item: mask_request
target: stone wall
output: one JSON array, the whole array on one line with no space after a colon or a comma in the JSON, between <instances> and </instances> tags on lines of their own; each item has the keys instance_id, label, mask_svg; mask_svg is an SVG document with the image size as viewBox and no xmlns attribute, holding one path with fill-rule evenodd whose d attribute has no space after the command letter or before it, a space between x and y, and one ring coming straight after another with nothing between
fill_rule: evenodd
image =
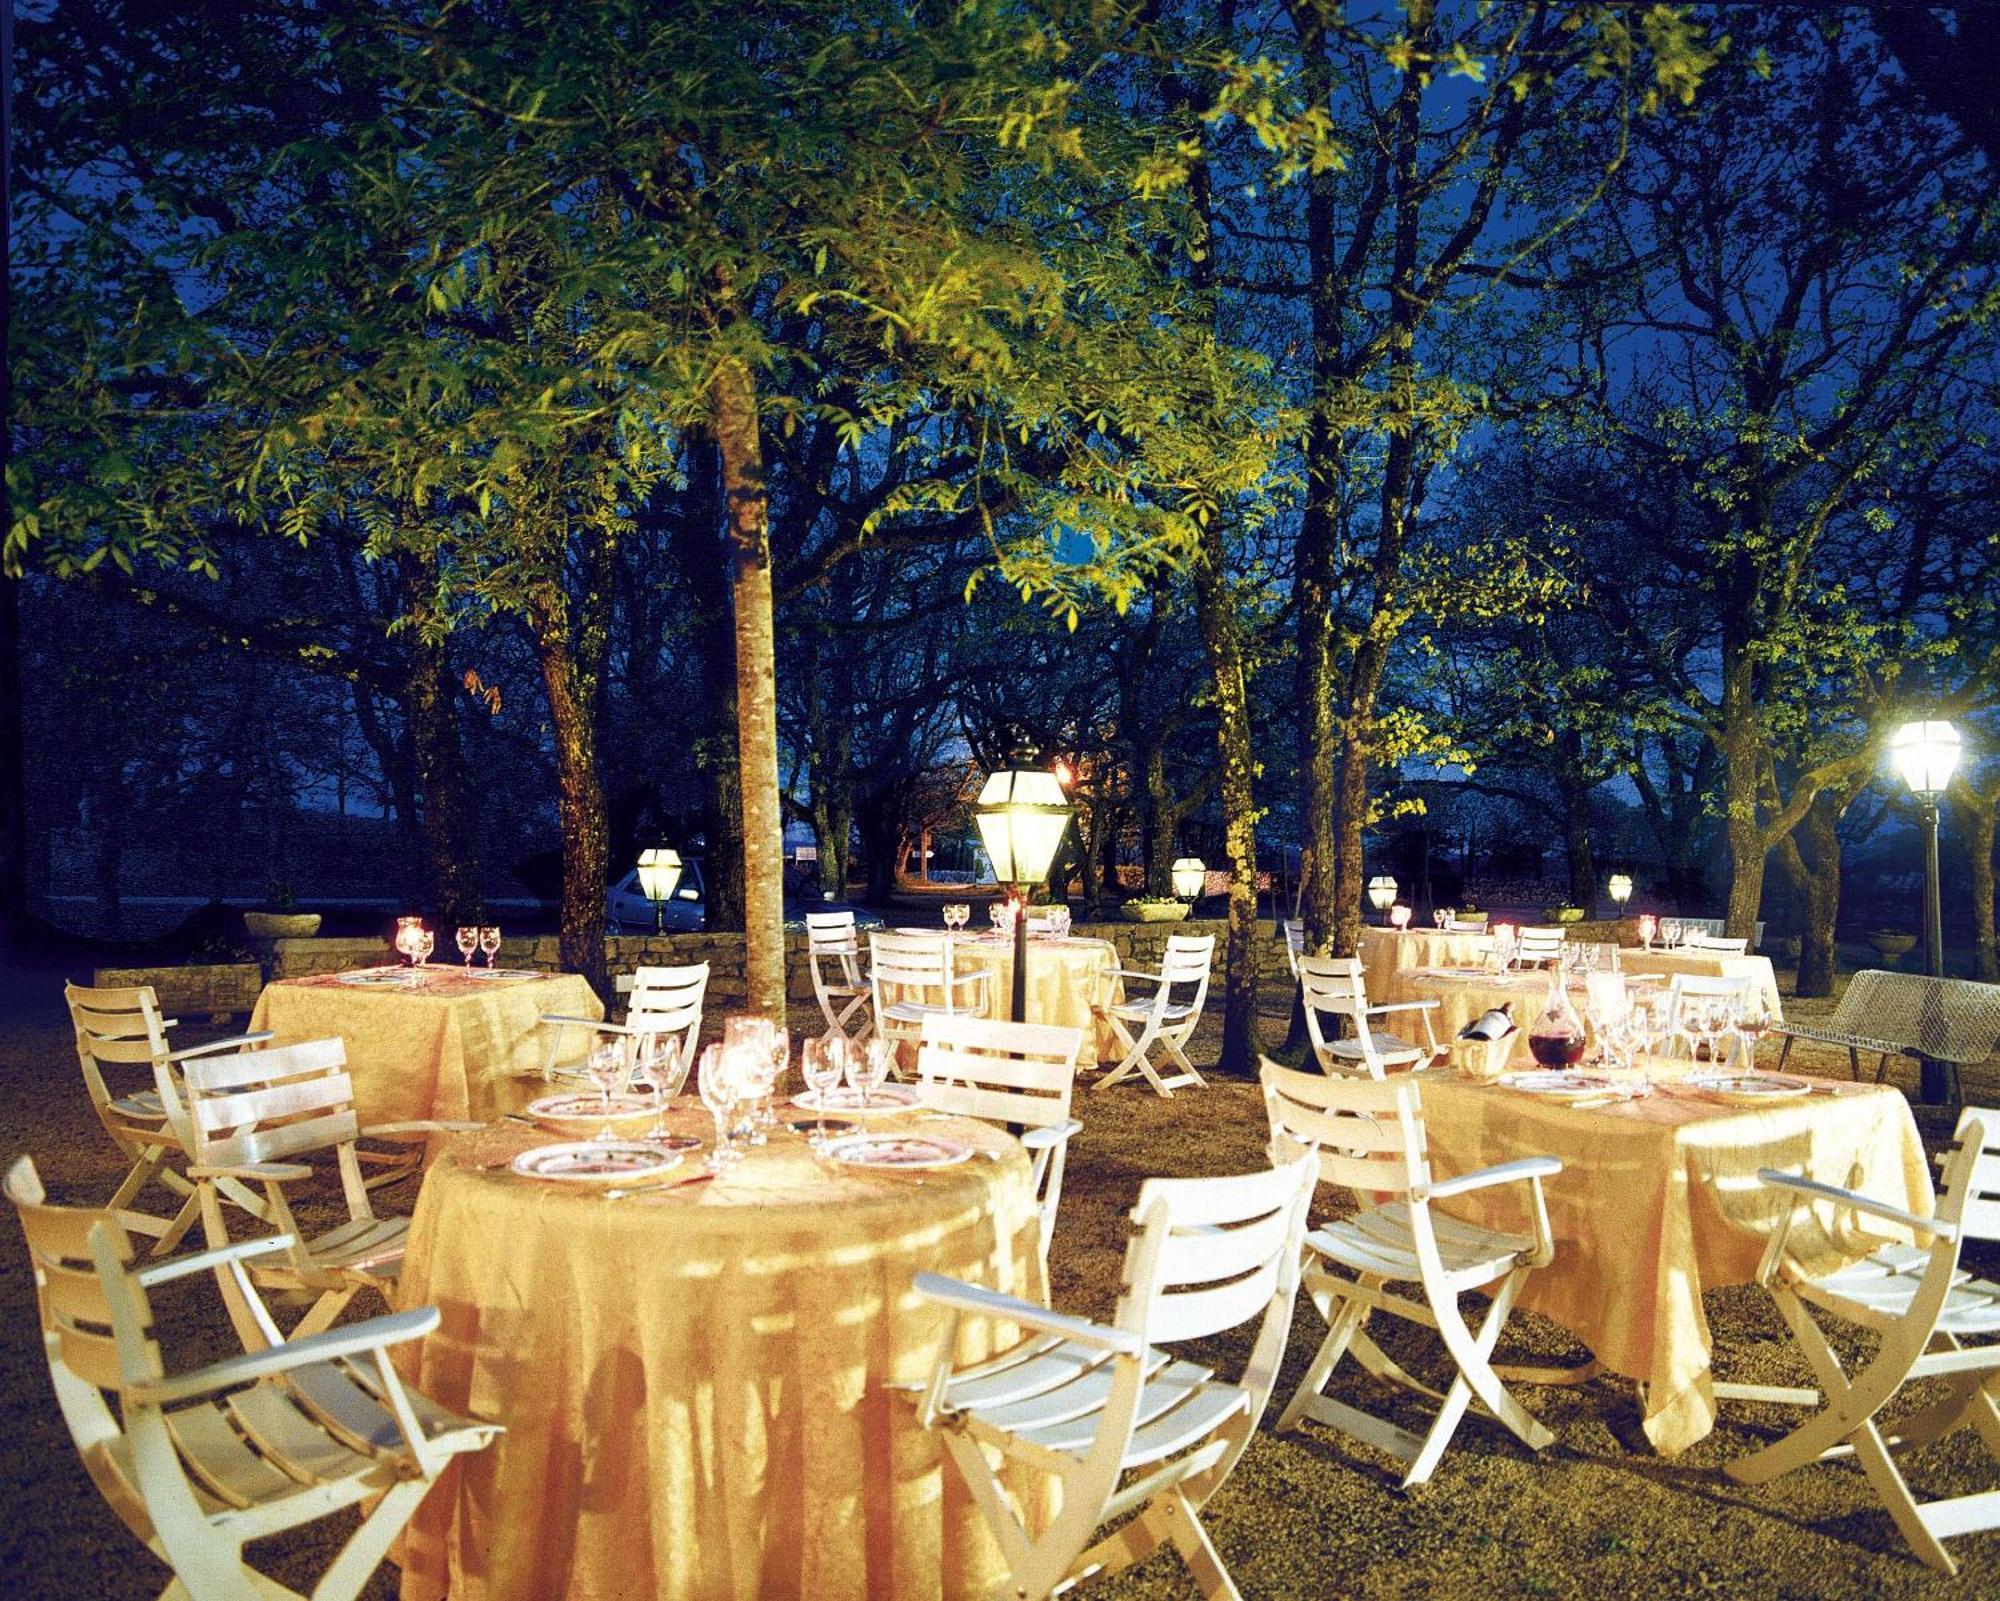
<instances>
[{"instance_id":1,"label":"stone wall","mask_svg":"<svg viewBox=\"0 0 2000 1601\"><path fill-rule=\"evenodd\" d=\"M118 988L152 986L163 1012L188 1018L250 1012L255 1003L264 978L258 963L179 965L138 968L101 968L94 971L93 982L95 986Z\"/></svg>"}]
</instances>

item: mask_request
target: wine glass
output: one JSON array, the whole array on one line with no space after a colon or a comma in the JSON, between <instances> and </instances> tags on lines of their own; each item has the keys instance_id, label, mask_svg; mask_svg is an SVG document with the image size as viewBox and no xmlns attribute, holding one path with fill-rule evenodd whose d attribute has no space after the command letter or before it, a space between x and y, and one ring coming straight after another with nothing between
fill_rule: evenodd
<instances>
[{"instance_id":1,"label":"wine glass","mask_svg":"<svg viewBox=\"0 0 2000 1601\"><path fill-rule=\"evenodd\" d=\"M718 1173L743 1157L731 1144L730 1130L740 1089L736 1069L740 1053L725 1046L712 1044L704 1049L699 1064L698 1091L703 1104L713 1119L715 1131L713 1147L705 1165L710 1172Z\"/></svg>"},{"instance_id":2,"label":"wine glass","mask_svg":"<svg viewBox=\"0 0 2000 1601\"><path fill-rule=\"evenodd\" d=\"M1670 950L1677 945L1680 932L1680 923L1674 919L1664 919L1659 926L1659 936L1664 947Z\"/></svg>"},{"instance_id":3,"label":"wine glass","mask_svg":"<svg viewBox=\"0 0 2000 1601\"><path fill-rule=\"evenodd\" d=\"M1745 1043L1748 1072L1757 1072L1757 1049L1761 1040L1773 1025L1773 1020L1762 997L1753 997L1740 1008L1736 1023L1738 1035Z\"/></svg>"},{"instance_id":4,"label":"wine glass","mask_svg":"<svg viewBox=\"0 0 2000 1601\"><path fill-rule=\"evenodd\" d=\"M887 1080L893 1061L893 1046L878 1037L851 1051L846 1066L848 1085L859 1095L861 1108L867 1107L874 1093Z\"/></svg>"},{"instance_id":5,"label":"wine glass","mask_svg":"<svg viewBox=\"0 0 2000 1601\"><path fill-rule=\"evenodd\" d=\"M458 926L455 931L455 944L461 954L465 968L470 971L472 957L478 948L479 930L473 926Z\"/></svg>"},{"instance_id":6,"label":"wine glass","mask_svg":"<svg viewBox=\"0 0 2000 1601\"><path fill-rule=\"evenodd\" d=\"M970 906L963 903L948 903L942 909L943 922L948 932L962 929L968 924L970 916Z\"/></svg>"},{"instance_id":7,"label":"wine glass","mask_svg":"<svg viewBox=\"0 0 2000 1601\"><path fill-rule=\"evenodd\" d=\"M494 964L501 945L501 929L497 926L483 926L479 929L478 942L479 949L486 959L486 966L490 969Z\"/></svg>"},{"instance_id":8,"label":"wine glass","mask_svg":"<svg viewBox=\"0 0 2000 1601\"><path fill-rule=\"evenodd\" d=\"M607 1141L612 1138L609 1122L613 1093L627 1076L623 1044L613 1041L607 1041L594 1047L586 1059L586 1075L598 1088L600 1099L600 1113L607 1120L596 1135L597 1140Z\"/></svg>"},{"instance_id":9,"label":"wine glass","mask_svg":"<svg viewBox=\"0 0 2000 1601\"><path fill-rule=\"evenodd\" d=\"M436 944L436 935L432 930L423 929L416 943L416 965L420 966L428 964Z\"/></svg>"},{"instance_id":10,"label":"wine glass","mask_svg":"<svg viewBox=\"0 0 2000 1601\"><path fill-rule=\"evenodd\" d=\"M1435 927L1440 932L1444 931L1450 919L1450 914L1448 910L1442 907L1434 908L1432 916Z\"/></svg>"},{"instance_id":11,"label":"wine glass","mask_svg":"<svg viewBox=\"0 0 2000 1601\"><path fill-rule=\"evenodd\" d=\"M811 1139L816 1147L826 1144L825 1117L827 1096L840 1084L846 1065L845 1036L831 1035L806 1040L802 1055L802 1073L814 1096L816 1127Z\"/></svg>"}]
</instances>

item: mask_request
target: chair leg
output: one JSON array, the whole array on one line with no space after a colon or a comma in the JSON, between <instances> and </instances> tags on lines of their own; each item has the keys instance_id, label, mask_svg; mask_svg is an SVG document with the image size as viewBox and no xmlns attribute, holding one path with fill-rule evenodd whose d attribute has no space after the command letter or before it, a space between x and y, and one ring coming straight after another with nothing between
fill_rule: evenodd
<instances>
[{"instance_id":1,"label":"chair leg","mask_svg":"<svg viewBox=\"0 0 2000 1601\"><path fill-rule=\"evenodd\" d=\"M1194 1509L1177 1487L1162 1498L1161 1506L1167 1521L1168 1536L1184 1560L1204 1597L1241 1601L1240 1594Z\"/></svg>"},{"instance_id":2,"label":"chair leg","mask_svg":"<svg viewBox=\"0 0 2000 1601\"><path fill-rule=\"evenodd\" d=\"M1893 1458L1874 1419L1870 1417L1851 1436L1856 1458L1898 1529L1919 1559L1949 1576L1957 1573L1957 1564L1924 1523L1920 1510Z\"/></svg>"},{"instance_id":3,"label":"chair leg","mask_svg":"<svg viewBox=\"0 0 2000 1601\"><path fill-rule=\"evenodd\" d=\"M1796 1042L1795 1036L1786 1035L1782 1044L1778 1067L1781 1072L1784 1068L1790 1053Z\"/></svg>"},{"instance_id":4,"label":"chair leg","mask_svg":"<svg viewBox=\"0 0 2000 1601\"><path fill-rule=\"evenodd\" d=\"M1322 1270L1308 1269L1304 1287L1328 1324L1328 1332L1297 1387L1274 1426L1275 1432L1284 1433L1294 1429L1316 1399L1320 1398L1333 1370L1345 1355L1352 1341L1360 1335L1372 1309L1364 1302L1344 1296L1340 1280ZM1380 1280L1362 1280L1363 1287L1379 1286Z\"/></svg>"},{"instance_id":5,"label":"chair leg","mask_svg":"<svg viewBox=\"0 0 2000 1601\"><path fill-rule=\"evenodd\" d=\"M389 1547L433 1485L430 1479L401 1481L382 1495L323 1574L313 1592L313 1601L353 1601L387 1555Z\"/></svg>"}]
</instances>

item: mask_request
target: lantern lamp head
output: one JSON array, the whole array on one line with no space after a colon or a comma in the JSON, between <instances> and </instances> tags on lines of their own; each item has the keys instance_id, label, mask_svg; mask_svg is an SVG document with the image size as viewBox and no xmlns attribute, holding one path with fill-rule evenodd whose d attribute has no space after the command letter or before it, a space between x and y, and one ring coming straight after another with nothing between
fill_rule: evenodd
<instances>
[{"instance_id":1,"label":"lantern lamp head","mask_svg":"<svg viewBox=\"0 0 2000 1601\"><path fill-rule=\"evenodd\" d=\"M1206 883L1206 864L1201 858L1189 856L1174 860L1170 869L1172 886L1176 897L1191 901L1200 898Z\"/></svg>"},{"instance_id":2,"label":"lantern lamp head","mask_svg":"<svg viewBox=\"0 0 2000 1601\"><path fill-rule=\"evenodd\" d=\"M1608 892L1611 899L1621 907L1630 899L1633 892L1633 880L1628 874L1619 873L1611 875L1608 884Z\"/></svg>"},{"instance_id":3,"label":"lantern lamp head","mask_svg":"<svg viewBox=\"0 0 2000 1601\"><path fill-rule=\"evenodd\" d=\"M682 874L683 864L676 850L665 847L653 847L640 852L637 864L638 880L643 896L657 908L673 896Z\"/></svg>"},{"instance_id":4,"label":"lantern lamp head","mask_svg":"<svg viewBox=\"0 0 2000 1601\"><path fill-rule=\"evenodd\" d=\"M1386 911L1395 901L1398 889L1397 880L1391 875L1378 875L1370 879L1367 886L1367 893L1371 904L1379 911Z\"/></svg>"},{"instance_id":5,"label":"lantern lamp head","mask_svg":"<svg viewBox=\"0 0 2000 1601\"><path fill-rule=\"evenodd\" d=\"M1903 724L1892 738L1889 749L1892 760L1911 791L1919 797L1934 798L1947 788L1960 756L1962 744L1959 734L1951 722L1940 720L1919 720Z\"/></svg>"},{"instance_id":6,"label":"lantern lamp head","mask_svg":"<svg viewBox=\"0 0 2000 1601\"><path fill-rule=\"evenodd\" d=\"M974 817L997 879L1004 884L1031 885L1046 880L1072 813L1055 772L1023 769L993 773L986 779L975 804Z\"/></svg>"}]
</instances>

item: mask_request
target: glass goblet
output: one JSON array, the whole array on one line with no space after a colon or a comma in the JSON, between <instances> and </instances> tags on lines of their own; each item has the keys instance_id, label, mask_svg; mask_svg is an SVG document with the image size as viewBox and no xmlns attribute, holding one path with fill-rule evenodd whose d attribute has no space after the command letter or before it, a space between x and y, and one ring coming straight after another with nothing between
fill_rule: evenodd
<instances>
[{"instance_id":1,"label":"glass goblet","mask_svg":"<svg viewBox=\"0 0 2000 1601\"><path fill-rule=\"evenodd\" d=\"M721 1045L710 1045L703 1052L699 1064L698 1092L714 1123L714 1143L705 1165L712 1172L718 1172L743 1158L732 1146L730 1133L736 1104L740 1091L735 1054Z\"/></svg>"},{"instance_id":2,"label":"glass goblet","mask_svg":"<svg viewBox=\"0 0 2000 1601\"><path fill-rule=\"evenodd\" d=\"M1772 1019L1762 999L1753 999L1740 1009L1736 1022L1737 1033L1744 1042L1747 1070L1754 1073L1757 1069L1757 1052L1759 1043L1772 1026Z\"/></svg>"},{"instance_id":3,"label":"glass goblet","mask_svg":"<svg viewBox=\"0 0 2000 1601\"><path fill-rule=\"evenodd\" d=\"M465 968L470 971L472 957L478 947L479 930L473 926L458 926L455 930L455 944L461 954Z\"/></svg>"},{"instance_id":4,"label":"glass goblet","mask_svg":"<svg viewBox=\"0 0 2000 1601\"><path fill-rule=\"evenodd\" d=\"M435 949L436 937L434 932L427 929L422 931L416 945L418 966L428 964Z\"/></svg>"},{"instance_id":5,"label":"glass goblet","mask_svg":"<svg viewBox=\"0 0 2000 1601\"><path fill-rule=\"evenodd\" d=\"M874 1093L887 1080L893 1061L893 1046L878 1037L851 1051L846 1066L848 1085L858 1094L862 1108L867 1107Z\"/></svg>"},{"instance_id":6,"label":"glass goblet","mask_svg":"<svg viewBox=\"0 0 2000 1601\"><path fill-rule=\"evenodd\" d=\"M479 931L479 949L486 959L486 966L492 968L501 946L501 929L497 926L482 926Z\"/></svg>"},{"instance_id":7,"label":"glass goblet","mask_svg":"<svg viewBox=\"0 0 2000 1601\"><path fill-rule=\"evenodd\" d=\"M825 1119L827 1097L840 1084L846 1065L846 1052L839 1048L847 1042L841 1036L828 1036L806 1040L802 1055L802 1073L814 1096L816 1126L810 1140L817 1147L826 1144Z\"/></svg>"}]
</instances>

